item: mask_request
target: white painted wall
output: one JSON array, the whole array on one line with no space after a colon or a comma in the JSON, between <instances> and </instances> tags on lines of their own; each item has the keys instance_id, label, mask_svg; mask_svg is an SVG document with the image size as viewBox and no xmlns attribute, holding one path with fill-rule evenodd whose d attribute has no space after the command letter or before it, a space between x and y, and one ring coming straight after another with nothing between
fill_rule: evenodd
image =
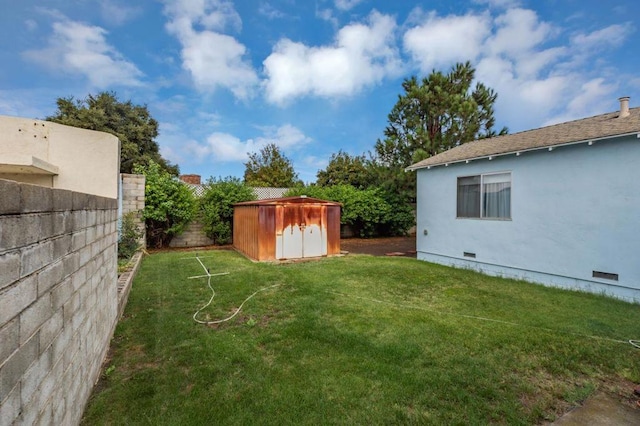
<instances>
[{"instance_id":1,"label":"white painted wall","mask_svg":"<svg viewBox=\"0 0 640 426\"><path fill-rule=\"evenodd\" d=\"M76 128L46 121L15 117L0 116L0 178L8 179L50 187L97 195L116 199L118 195L118 179L120 163L120 148L118 138L108 133Z\"/></svg>"},{"instance_id":2,"label":"white painted wall","mask_svg":"<svg viewBox=\"0 0 640 426\"><path fill-rule=\"evenodd\" d=\"M419 259L480 270L488 274L514 277L545 284L608 294L627 300L640 302L640 139L634 137L598 142L591 146L583 144L524 153L518 157L514 155L432 168L418 170L417 247ZM457 176L510 171L512 179L512 220L456 219ZM593 270L618 274L619 281L592 278ZM475 260L463 256L463 252L477 253Z\"/></svg>"}]
</instances>

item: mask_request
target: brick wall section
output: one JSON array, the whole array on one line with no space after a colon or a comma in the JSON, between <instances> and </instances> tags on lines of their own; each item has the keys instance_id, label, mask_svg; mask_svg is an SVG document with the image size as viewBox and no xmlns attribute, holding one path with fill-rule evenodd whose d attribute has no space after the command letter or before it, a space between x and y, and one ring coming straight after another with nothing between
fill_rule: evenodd
<instances>
[{"instance_id":1,"label":"brick wall section","mask_svg":"<svg viewBox=\"0 0 640 426\"><path fill-rule=\"evenodd\" d=\"M0 425L19 424L78 424L94 384L98 378L117 319L117 200L63 190L47 188L0 179Z\"/></svg>"},{"instance_id":2,"label":"brick wall section","mask_svg":"<svg viewBox=\"0 0 640 426\"><path fill-rule=\"evenodd\" d=\"M204 226L200 220L195 219L187 225L182 233L172 238L169 247L197 247L210 245L214 244L213 240L207 237L204 231Z\"/></svg>"},{"instance_id":3,"label":"brick wall section","mask_svg":"<svg viewBox=\"0 0 640 426\"><path fill-rule=\"evenodd\" d=\"M129 174L121 174L122 184L122 215L126 214L130 212L136 212L138 228L143 235L140 240L140 244L146 247L145 227L141 217L141 213L145 206L145 175Z\"/></svg>"}]
</instances>

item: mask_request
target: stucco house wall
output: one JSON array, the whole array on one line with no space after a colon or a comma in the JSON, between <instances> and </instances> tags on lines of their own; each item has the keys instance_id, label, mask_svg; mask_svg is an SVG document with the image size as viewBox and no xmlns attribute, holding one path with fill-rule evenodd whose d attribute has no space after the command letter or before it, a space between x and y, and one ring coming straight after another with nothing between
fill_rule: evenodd
<instances>
[{"instance_id":1,"label":"stucco house wall","mask_svg":"<svg viewBox=\"0 0 640 426\"><path fill-rule=\"evenodd\" d=\"M108 133L82 129L45 121L20 117L0 116L0 178L8 179L53 188L65 189L110 198L118 198L118 181L117 176L120 166L120 151L118 138Z\"/></svg>"},{"instance_id":2,"label":"stucco house wall","mask_svg":"<svg viewBox=\"0 0 640 426\"><path fill-rule=\"evenodd\" d=\"M422 260L476 269L488 274L518 278L550 285L607 294L627 300L640 302L640 197L638 193L640 154L640 141L635 134L625 137L559 147L497 157L420 169L417 173L418 195L417 218L417 257ZM511 220L456 218L457 177L493 172L511 172ZM592 277L594 271L618 274L618 281ZM475 260L465 257L464 252L476 254Z\"/></svg>"}]
</instances>

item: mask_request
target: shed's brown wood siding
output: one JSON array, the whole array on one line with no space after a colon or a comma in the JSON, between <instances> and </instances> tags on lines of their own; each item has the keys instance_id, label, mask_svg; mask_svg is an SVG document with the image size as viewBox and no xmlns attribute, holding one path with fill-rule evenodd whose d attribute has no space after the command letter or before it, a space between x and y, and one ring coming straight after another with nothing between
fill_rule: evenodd
<instances>
[{"instance_id":1,"label":"shed's brown wood siding","mask_svg":"<svg viewBox=\"0 0 640 426\"><path fill-rule=\"evenodd\" d=\"M299 227L318 226L327 239L327 255L335 255L340 253L340 205L332 202L302 197L290 197L288 198L276 199L239 203L234 206L233 244L236 249L252 259L260 261L267 260L274 260L278 258L276 251L278 235L282 235L284 230L291 227Z\"/></svg>"},{"instance_id":2,"label":"shed's brown wood siding","mask_svg":"<svg viewBox=\"0 0 640 426\"><path fill-rule=\"evenodd\" d=\"M233 246L247 256L253 259L259 260L258 241L259 233L259 206L242 206L234 208L233 237Z\"/></svg>"},{"instance_id":3,"label":"shed's brown wood siding","mask_svg":"<svg viewBox=\"0 0 640 426\"><path fill-rule=\"evenodd\" d=\"M327 230L327 255L335 255L340 254L340 212L341 214L340 206L327 206L326 210L327 224L326 228Z\"/></svg>"}]
</instances>

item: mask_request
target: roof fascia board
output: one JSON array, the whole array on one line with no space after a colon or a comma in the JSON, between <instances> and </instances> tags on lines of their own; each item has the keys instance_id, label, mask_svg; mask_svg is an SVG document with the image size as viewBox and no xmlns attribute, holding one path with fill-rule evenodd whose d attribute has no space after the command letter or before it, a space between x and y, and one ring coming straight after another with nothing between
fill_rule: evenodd
<instances>
[{"instance_id":1,"label":"roof fascia board","mask_svg":"<svg viewBox=\"0 0 640 426\"><path fill-rule=\"evenodd\" d=\"M407 172L422 169L452 164L463 163L485 159L511 155L519 155L522 153L531 152L541 150L551 150L550 148L554 149L558 147L564 147L573 145L586 144L584 143L590 144L604 140L628 137L634 135L638 138L640 138L640 132L631 132L631 133L593 138L577 141L543 146L512 151L496 154L491 154L465 159L444 162L416 167L412 166L407 167L404 171Z\"/></svg>"}]
</instances>

